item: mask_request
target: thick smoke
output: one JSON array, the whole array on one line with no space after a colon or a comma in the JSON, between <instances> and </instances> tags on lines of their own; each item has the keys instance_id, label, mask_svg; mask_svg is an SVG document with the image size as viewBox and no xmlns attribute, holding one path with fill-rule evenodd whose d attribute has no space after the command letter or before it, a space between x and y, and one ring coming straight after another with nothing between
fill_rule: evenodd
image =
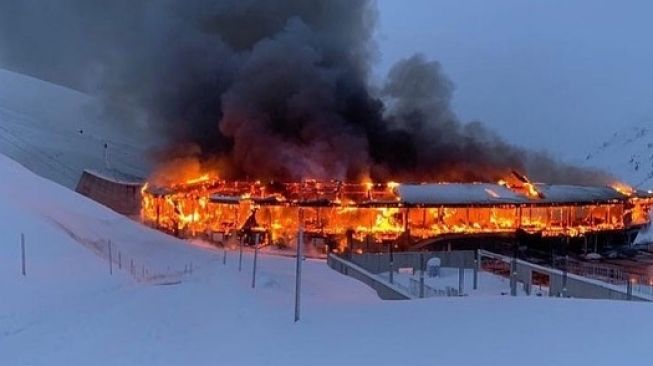
<instances>
[{"instance_id":1,"label":"thick smoke","mask_svg":"<svg viewBox=\"0 0 653 366\"><path fill-rule=\"evenodd\" d=\"M373 37L376 20L375 2L363 0L179 0L137 1L61 0L54 2L25 0L0 2L0 65L104 97L108 106L130 105L147 111L149 128L168 137L166 160L180 158L180 151L194 152L207 161L216 162L225 176L283 180L309 178L358 180L362 178L409 180L495 181L513 170L529 173L535 179L557 183L573 181L579 183L595 182L602 175L557 164L543 154L528 153L508 144L478 122L461 123L451 109L453 85L442 72L439 64L418 55L402 60L392 68L383 86L371 88L369 75L376 53ZM190 144L200 149L179 149Z\"/></svg>"}]
</instances>

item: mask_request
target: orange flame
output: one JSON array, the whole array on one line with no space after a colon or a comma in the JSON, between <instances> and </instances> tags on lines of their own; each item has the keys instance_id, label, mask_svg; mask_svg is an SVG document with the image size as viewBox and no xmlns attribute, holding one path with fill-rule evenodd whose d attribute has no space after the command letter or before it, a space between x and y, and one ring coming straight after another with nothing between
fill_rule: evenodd
<instances>
[{"instance_id":1,"label":"orange flame","mask_svg":"<svg viewBox=\"0 0 653 366\"><path fill-rule=\"evenodd\" d=\"M191 167L172 179L174 183L161 191L154 182L149 182L142 187L142 221L176 234L192 236L221 234L256 232L260 241L272 244L295 243L298 227L303 226L306 234L337 243L342 250L347 240L372 243L395 239L408 234L412 240L426 239L445 234L471 233L478 234L514 232L519 229L548 236L566 235L575 236L593 232L622 229L629 225L645 222L653 200L639 200L632 198L623 203L576 205L557 205L537 206L537 202L542 197L536 186L525 178L500 181L500 185L533 198L533 205L510 205L471 207L404 207L397 192L400 183L392 182L377 184L370 181L358 184L351 184L334 181L326 182L307 180L300 183L270 184L219 180L217 173ZM486 187L486 194L499 199L497 191Z\"/></svg>"}]
</instances>

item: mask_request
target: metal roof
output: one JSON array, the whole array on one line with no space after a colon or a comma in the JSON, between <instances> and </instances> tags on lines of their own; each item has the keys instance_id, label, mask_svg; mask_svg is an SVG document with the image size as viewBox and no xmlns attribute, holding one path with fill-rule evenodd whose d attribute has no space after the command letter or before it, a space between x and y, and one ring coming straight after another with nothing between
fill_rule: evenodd
<instances>
[{"instance_id":1,"label":"metal roof","mask_svg":"<svg viewBox=\"0 0 653 366\"><path fill-rule=\"evenodd\" d=\"M120 184L127 185L137 185L139 186L145 184L145 179L113 169L104 169L100 170L92 169L85 169L84 173L100 178L104 180L109 181Z\"/></svg>"},{"instance_id":2,"label":"metal roof","mask_svg":"<svg viewBox=\"0 0 653 366\"><path fill-rule=\"evenodd\" d=\"M544 198L532 200L536 203L547 204L581 204L608 203L614 201L625 200L627 197L611 187L603 186L585 186L563 185L536 184L536 189L542 193Z\"/></svg>"},{"instance_id":3,"label":"metal roof","mask_svg":"<svg viewBox=\"0 0 653 366\"><path fill-rule=\"evenodd\" d=\"M489 206L512 205L570 205L611 203L627 200L627 196L610 187L604 186L586 186L535 184L535 188L541 193L540 197L527 196L523 191L513 190L503 185L487 183L430 183L428 184L399 184L394 190L396 200L392 200L392 195L378 199L355 200L352 205L363 207L407 205L411 206ZM250 200L254 203L263 205L292 204L298 204L304 206L323 206L338 205L339 201L324 197L312 198L304 200L288 200L279 195L271 195L263 197L243 197L234 195L215 193L210 196L210 201L214 203L236 204L243 200ZM157 195L164 195L174 193L172 189L159 187L149 187L148 192ZM645 196L642 191L637 197Z\"/></svg>"},{"instance_id":4,"label":"metal roof","mask_svg":"<svg viewBox=\"0 0 653 366\"><path fill-rule=\"evenodd\" d=\"M611 187L535 184L536 189L541 193L541 197L530 197L512 190L502 185L478 183L473 184L455 183L445 183L441 184L401 185L396 189L401 202L410 205L515 205L579 204L590 204L607 203L626 200L628 198Z\"/></svg>"},{"instance_id":5,"label":"metal roof","mask_svg":"<svg viewBox=\"0 0 653 366\"><path fill-rule=\"evenodd\" d=\"M400 199L403 203L411 205L491 205L514 204L522 204L531 202L526 197L515 192L501 185L496 184L476 183L472 184L456 183L443 183L441 184L429 184L411 185L401 184L396 189Z\"/></svg>"}]
</instances>

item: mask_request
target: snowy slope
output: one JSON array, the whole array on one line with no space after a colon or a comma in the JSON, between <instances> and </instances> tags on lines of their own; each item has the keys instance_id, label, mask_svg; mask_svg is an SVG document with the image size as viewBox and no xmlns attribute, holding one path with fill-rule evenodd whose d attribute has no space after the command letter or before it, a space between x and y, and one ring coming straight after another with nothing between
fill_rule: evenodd
<instances>
[{"instance_id":1,"label":"snowy slope","mask_svg":"<svg viewBox=\"0 0 653 366\"><path fill-rule=\"evenodd\" d=\"M648 364L650 358L649 332L653 328L652 305L644 303L497 297L439 298L408 302L385 302L378 299L373 291L356 281L328 269L322 261L306 261L303 288L303 321L293 324L294 259L261 255L257 289L250 289L252 257L246 255L243 273L236 269L236 255L230 252L227 266L222 266L220 253L201 249L141 226L58 185L37 176L0 155L0 290L0 365L390 365L410 363L436 365L583 365ZM194 270L175 285L161 285L156 281L136 281L124 268L109 275L107 260L102 259L106 239L126 258L147 266L150 274L170 273L192 262ZM25 232L27 245L27 276L20 275L19 232Z\"/></svg>"},{"instance_id":2,"label":"snowy slope","mask_svg":"<svg viewBox=\"0 0 653 366\"><path fill-rule=\"evenodd\" d=\"M0 69L0 153L10 156L38 174L71 188L75 186L82 171L87 168L98 169L105 169L105 142L108 146L109 167L134 175L141 176L145 174L148 165L141 136L142 132L136 125L130 127L117 118L109 117L106 110L96 99L69 89L26 76Z\"/></svg>"},{"instance_id":3,"label":"snowy slope","mask_svg":"<svg viewBox=\"0 0 653 366\"><path fill-rule=\"evenodd\" d=\"M649 189L653 188L653 131L650 127L643 125L639 126L627 127L615 132L598 145L596 149L587 154L584 158L583 164L589 166L601 168L617 176L630 184L643 189Z\"/></svg>"}]
</instances>

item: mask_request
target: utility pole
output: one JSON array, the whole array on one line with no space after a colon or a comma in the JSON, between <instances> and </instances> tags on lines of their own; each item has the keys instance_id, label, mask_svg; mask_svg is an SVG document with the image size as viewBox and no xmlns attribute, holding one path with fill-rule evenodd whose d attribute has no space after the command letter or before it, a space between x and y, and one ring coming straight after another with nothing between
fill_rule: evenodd
<instances>
[{"instance_id":1,"label":"utility pole","mask_svg":"<svg viewBox=\"0 0 653 366\"><path fill-rule=\"evenodd\" d=\"M259 246L259 245L256 241L255 243L255 248L253 264L252 281L251 287L254 289L256 284L256 279L257 261Z\"/></svg>"},{"instance_id":2,"label":"utility pole","mask_svg":"<svg viewBox=\"0 0 653 366\"><path fill-rule=\"evenodd\" d=\"M389 244L389 281L392 285L394 281L394 259L393 244L391 241Z\"/></svg>"},{"instance_id":3,"label":"utility pole","mask_svg":"<svg viewBox=\"0 0 653 366\"><path fill-rule=\"evenodd\" d=\"M303 257L303 250L304 242L303 238L304 234L303 211L301 207L299 210L299 225L297 242L296 259L296 277L295 300L295 308L294 321L296 322L300 320L300 312L301 290L301 277Z\"/></svg>"},{"instance_id":4,"label":"utility pole","mask_svg":"<svg viewBox=\"0 0 653 366\"><path fill-rule=\"evenodd\" d=\"M474 253L474 262L473 283L473 289L476 290L478 289L478 281L480 265L480 249L476 249Z\"/></svg>"},{"instance_id":5,"label":"utility pole","mask_svg":"<svg viewBox=\"0 0 653 366\"><path fill-rule=\"evenodd\" d=\"M243 237L242 235L239 239L239 258L238 271L240 272L242 271L242 267L243 249Z\"/></svg>"}]
</instances>

